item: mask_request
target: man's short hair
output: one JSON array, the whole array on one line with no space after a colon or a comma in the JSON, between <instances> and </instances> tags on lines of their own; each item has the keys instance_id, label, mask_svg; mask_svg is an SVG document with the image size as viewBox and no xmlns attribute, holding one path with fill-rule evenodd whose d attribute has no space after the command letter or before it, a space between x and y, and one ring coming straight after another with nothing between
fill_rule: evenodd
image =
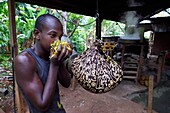
<instances>
[{"instance_id":1,"label":"man's short hair","mask_svg":"<svg viewBox=\"0 0 170 113\"><path fill-rule=\"evenodd\" d=\"M45 22L47 18L52 18L58 20L60 23L60 20L56 17L54 15L48 14L43 14L39 16L36 20L35 24L35 28L37 28L41 33L42 31L43 26L44 24L44 20Z\"/></svg>"}]
</instances>

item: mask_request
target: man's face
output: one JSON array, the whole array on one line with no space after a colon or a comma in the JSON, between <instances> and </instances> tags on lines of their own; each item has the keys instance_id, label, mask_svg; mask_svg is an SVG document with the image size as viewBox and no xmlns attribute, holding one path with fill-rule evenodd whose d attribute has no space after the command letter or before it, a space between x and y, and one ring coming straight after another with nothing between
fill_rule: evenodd
<instances>
[{"instance_id":1,"label":"man's face","mask_svg":"<svg viewBox=\"0 0 170 113\"><path fill-rule=\"evenodd\" d=\"M40 42L42 47L45 51L50 52L50 47L51 43L52 43L56 40L61 39L61 37L63 34L63 28L60 22L55 19L51 18L49 18L45 20L43 25L42 32L40 32Z\"/></svg>"}]
</instances>

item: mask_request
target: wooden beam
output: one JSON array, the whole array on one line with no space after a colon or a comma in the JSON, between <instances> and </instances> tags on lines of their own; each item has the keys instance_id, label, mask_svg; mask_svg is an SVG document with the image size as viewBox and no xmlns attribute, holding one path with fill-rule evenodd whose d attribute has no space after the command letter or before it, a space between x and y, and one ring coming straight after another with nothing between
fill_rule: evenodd
<instances>
[{"instance_id":1,"label":"wooden beam","mask_svg":"<svg viewBox=\"0 0 170 113\"><path fill-rule=\"evenodd\" d=\"M13 76L13 80L14 96L14 112L17 113L15 112L20 113L22 113L21 100L21 95L18 89L18 87L15 80L14 67L14 60L18 53L17 41L16 36L16 29L15 14L15 1L13 0L8 0L8 11L9 21L10 37L10 43L12 56L12 60Z\"/></svg>"},{"instance_id":2,"label":"wooden beam","mask_svg":"<svg viewBox=\"0 0 170 113\"><path fill-rule=\"evenodd\" d=\"M14 57L17 56L18 52L17 45L16 34L16 30L15 15L15 8L14 3L15 5L14 0L8 0L8 10L9 14L8 12L9 19L9 23L10 33L10 43L12 48L14 48Z\"/></svg>"}]
</instances>

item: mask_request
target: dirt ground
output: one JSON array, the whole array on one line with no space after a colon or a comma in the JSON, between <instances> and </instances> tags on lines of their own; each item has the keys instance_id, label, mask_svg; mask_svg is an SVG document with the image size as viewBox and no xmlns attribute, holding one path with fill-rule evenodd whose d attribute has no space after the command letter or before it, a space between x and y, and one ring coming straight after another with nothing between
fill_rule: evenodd
<instances>
[{"instance_id":1,"label":"dirt ground","mask_svg":"<svg viewBox=\"0 0 170 113\"><path fill-rule=\"evenodd\" d=\"M135 92L139 92L145 90L147 90L147 87L144 86L129 80L123 80L116 88L109 92L102 94L97 94L91 93L84 89L77 83L76 82L76 86L74 90L73 89L72 84L69 88L65 88L59 85L60 89L60 94L61 102L63 105L67 113L147 113L147 106L143 105L133 101L129 98L128 99L128 95L132 94ZM10 87L9 93L5 96L0 96L0 113L13 113L14 108L13 95L12 88L11 89ZM169 68L166 74L170 75ZM154 111L151 113L159 113L153 110ZM13 85L7 85L9 86L13 87L11 86Z\"/></svg>"},{"instance_id":2,"label":"dirt ground","mask_svg":"<svg viewBox=\"0 0 170 113\"><path fill-rule=\"evenodd\" d=\"M68 87L70 88L65 88L59 85L60 88L61 102L66 110L67 113L147 113L147 106L144 106L134 102L127 98L126 97L127 95L132 93L138 91L146 89L146 87L131 81L124 80L114 89L112 91L102 94L96 94L89 92L81 87L77 82L74 91L72 86ZM0 108L0 113L13 113L13 105L12 92L6 96L2 98L1 97ZM158 112L153 111L153 113L157 113Z\"/></svg>"},{"instance_id":3,"label":"dirt ground","mask_svg":"<svg viewBox=\"0 0 170 113\"><path fill-rule=\"evenodd\" d=\"M136 83L132 81L128 81L124 80L114 89L112 91L102 94L96 94L89 92L81 87L77 82L76 86L74 90L73 89L72 87L68 88L64 88L61 86L60 85L61 102L65 108L67 112L68 113L147 113L147 106L143 106L132 101L127 98L126 99L126 95L130 94L134 92L146 89L146 87ZM153 113L158 113L154 111L153 111Z\"/></svg>"}]
</instances>

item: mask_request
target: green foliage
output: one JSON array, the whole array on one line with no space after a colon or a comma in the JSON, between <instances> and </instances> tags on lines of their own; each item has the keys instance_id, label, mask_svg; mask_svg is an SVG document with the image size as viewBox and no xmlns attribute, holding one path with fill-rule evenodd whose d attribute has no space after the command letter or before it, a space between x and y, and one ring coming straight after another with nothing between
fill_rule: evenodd
<instances>
[{"instance_id":1,"label":"green foliage","mask_svg":"<svg viewBox=\"0 0 170 113\"><path fill-rule=\"evenodd\" d=\"M40 7L36 5L27 4L23 3L16 3L16 28L17 36L18 46L19 52L24 49L27 49L25 48L21 48L21 44L25 41L30 38L31 32L33 31L34 27L35 21L38 16L47 12L47 9L42 7Z\"/></svg>"},{"instance_id":2,"label":"green foliage","mask_svg":"<svg viewBox=\"0 0 170 113\"><path fill-rule=\"evenodd\" d=\"M0 2L0 8L1 6L0 13L0 48L2 48L0 51L2 53L6 52L5 51L5 46L9 45L9 35L8 20L8 11L7 2L3 1L4 2Z\"/></svg>"},{"instance_id":3,"label":"green foliage","mask_svg":"<svg viewBox=\"0 0 170 113\"><path fill-rule=\"evenodd\" d=\"M93 33L90 33L94 30L90 28L93 28L92 24L95 24L93 23L89 25L85 25L92 22L93 21L95 20L91 18L93 17L89 18L88 18L84 16L71 13L69 13L69 15L68 19L72 21L72 22L76 24L77 20L78 22L78 26L74 33L70 38L71 42L72 42L75 49L78 53L82 53L83 52L85 48L86 38ZM67 23L67 30L69 31L68 33L72 32L74 28L74 25L71 23Z\"/></svg>"},{"instance_id":4,"label":"green foliage","mask_svg":"<svg viewBox=\"0 0 170 113\"><path fill-rule=\"evenodd\" d=\"M29 39L31 33L34 27L34 24L37 17L42 14L46 13L46 8L40 7L39 6L22 3L20 3L16 2L16 17L15 15L16 23L16 29L17 37L18 51L20 51L26 48L21 48L21 44L25 42L23 41L27 41L27 39ZM1 57L0 62L3 67L9 66L8 64L8 60L3 59L5 58L9 58L9 56L5 56L7 55L3 54L7 52L5 48L7 45L10 49L10 44L9 29L9 25L8 10L8 6L7 1L3 0L5 1L0 1L0 8L1 6L0 13L0 45L1 51L0 49Z\"/></svg>"},{"instance_id":5,"label":"green foliage","mask_svg":"<svg viewBox=\"0 0 170 113\"><path fill-rule=\"evenodd\" d=\"M117 22L113 21L103 20L102 25L102 34L105 36L117 36L124 35L124 31L123 30L125 26L124 24Z\"/></svg>"},{"instance_id":6,"label":"green foliage","mask_svg":"<svg viewBox=\"0 0 170 113\"><path fill-rule=\"evenodd\" d=\"M61 18L61 16L57 14L55 9L50 9L45 7L41 7L36 5L27 4L25 3L15 2L16 10L15 9L16 15L15 17L16 21L17 43L19 52L24 49L26 49L21 46L21 44L27 41L30 37L32 31L33 31L36 18L42 14L49 13ZM75 25L78 21L78 26L73 34L70 38L71 42L72 42L75 49L78 53L82 53L84 51L87 38L88 39L93 39L95 38L96 30L95 32L96 27L95 23L95 18L82 15L75 14L70 12L68 12L68 16L67 20L71 21L72 22L67 22L67 32L69 36L74 30L75 26ZM0 61L1 65L7 66L7 63L5 64L9 59L9 56L5 56L4 53L6 52L4 48L7 47L5 46L10 46L9 28L8 9L7 0L0 0L0 32L0 48L3 48L0 51L2 53ZM103 20L102 25L102 36L110 36L123 34L123 33L120 28L121 25L122 29L124 28L123 24L119 23L119 27L116 22L106 21L108 20Z\"/></svg>"},{"instance_id":7,"label":"green foliage","mask_svg":"<svg viewBox=\"0 0 170 113\"><path fill-rule=\"evenodd\" d=\"M84 51L85 47L85 40L83 36L83 34L80 34L80 30L79 32L77 29L72 37L70 37L70 39L73 45L75 50L79 53L82 53L80 52Z\"/></svg>"},{"instance_id":8,"label":"green foliage","mask_svg":"<svg viewBox=\"0 0 170 113\"><path fill-rule=\"evenodd\" d=\"M3 54L0 54L0 67L11 69L12 69L11 66L12 65L10 61L11 61L11 58L7 55Z\"/></svg>"}]
</instances>

